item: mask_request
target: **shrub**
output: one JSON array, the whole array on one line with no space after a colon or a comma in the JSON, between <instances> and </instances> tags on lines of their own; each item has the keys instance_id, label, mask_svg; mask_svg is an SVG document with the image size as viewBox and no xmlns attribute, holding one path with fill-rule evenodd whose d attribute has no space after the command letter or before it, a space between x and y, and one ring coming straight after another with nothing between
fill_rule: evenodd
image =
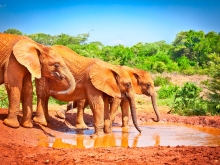
<instances>
[{"instance_id":1,"label":"shrub","mask_svg":"<svg viewBox=\"0 0 220 165\"><path fill-rule=\"evenodd\" d=\"M166 66L164 62L158 61L159 62L155 62L153 66L153 70L154 70L159 73L162 73L166 71L167 70Z\"/></svg>"},{"instance_id":2,"label":"shrub","mask_svg":"<svg viewBox=\"0 0 220 165\"><path fill-rule=\"evenodd\" d=\"M175 95L173 109L175 114L176 113L177 113L181 115L205 115L206 113L207 106L207 102L203 100L202 99L200 96L201 88L197 87L194 83L186 82L183 87L178 89Z\"/></svg>"},{"instance_id":3,"label":"shrub","mask_svg":"<svg viewBox=\"0 0 220 165\"><path fill-rule=\"evenodd\" d=\"M9 104L8 103L8 98L7 93L4 87L2 86L0 86L0 107L5 108L7 108Z\"/></svg>"},{"instance_id":4,"label":"shrub","mask_svg":"<svg viewBox=\"0 0 220 165\"><path fill-rule=\"evenodd\" d=\"M49 99L49 104L54 104L63 105L67 104L67 102L61 101L51 97Z\"/></svg>"},{"instance_id":5,"label":"shrub","mask_svg":"<svg viewBox=\"0 0 220 165\"><path fill-rule=\"evenodd\" d=\"M175 93L178 89L178 86L171 84L167 85L165 85L160 88L157 93L158 93L159 99L165 99L173 97Z\"/></svg>"},{"instance_id":6,"label":"shrub","mask_svg":"<svg viewBox=\"0 0 220 165\"><path fill-rule=\"evenodd\" d=\"M220 68L220 64L216 66L216 69L214 75L213 75L210 83L208 83L208 87L210 91L209 94L208 98L209 98L208 108L211 110L211 114L220 114L220 71L219 73Z\"/></svg>"},{"instance_id":7,"label":"shrub","mask_svg":"<svg viewBox=\"0 0 220 165\"><path fill-rule=\"evenodd\" d=\"M171 79L172 78L168 77L157 76L154 81L154 83L155 87L160 86L166 85L170 84Z\"/></svg>"}]
</instances>

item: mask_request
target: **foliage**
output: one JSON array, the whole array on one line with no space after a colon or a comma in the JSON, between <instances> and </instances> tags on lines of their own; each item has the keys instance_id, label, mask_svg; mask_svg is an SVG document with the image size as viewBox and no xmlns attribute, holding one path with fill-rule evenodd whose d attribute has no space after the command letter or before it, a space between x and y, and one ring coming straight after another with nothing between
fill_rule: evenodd
<instances>
[{"instance_id":1,"label":"foliage","mask_svg":"<svg viewBox=\"0 0 220 165\"><path fill-rule=\"evenodd\" d=\"M34 34L28 35L28 37L37 42L41 44L48 45L52 45L53 41L54 41L55 37L47 34L41 33L38 33Z\"/></svg>"},{"instance_id":2,"label":"foliage","mask_svg":"<svg viewBox=\"0 0 220 165\"><path fill-rule=\"evenodd\" d=\"M172 112L182 115L205 115L206 113L207 107L207 103L203 100L202 100L200 96L201 88L197 87L194 83L187 82L182 87L178 89L175 95L173 109L174 111Z\"/></svg>"},{"instance_id":3,"label":"foliage","mask_svg":"<svg viewBox=\"0 0 220 165\"><path fill-rule=\"evenodd\" d=\"M171 82L171 78L169 77L164 77L160 75L158 76L156 76L155 80L154 78L154 83L155 87L160 86L169 85Z\"/></svg>"},{"instance_id":4,"label":"foliage","mask_svg":"<svg viewBox=\"0 0 220 165\"><path fill-rule=\"evenodd\" d=\"M212 55L208 57L213 58L213 61L216 61L212 63L212 66L210 66L210 71L211 69L213 74L211 75L212 77L211 81L208 85L208 89L210 90L209 95L209 100L208 107L211 111L211 114L220 114L220 57L215 54L212 54Z\"/></svg>"},{"instance_id":5,"label":"foliage","mask_svg":"<svg viewBox=\"0 0 220 165\"><path fill-rule=\"evenodd\" d=\"M48 104L54 104L63 105L67 104L67 102L61 101L54 98L50 97L48 102L50 103Z\"/></svg>"},{"instance_id":6,"label":"foliage","mask_svg":"<svg viewBox=\"0 0 220 165\"><path fill-rule=\"evenodd\" d=\"M8 29L3 32L3 33L12 34L20 35L24 34L20 31L16 29L12 28L10 29Z\"/></svg>"},{"instance_id":7,"label":"foliage","mask_svg":"<svg viewBox=\"0 0 220 165\"><path fill-rule=\"evenodd\" d=\"M179 87L175 85L171 84L167 85L164 85L159 89L157 93L158 93L159 99L173 98L171 97L173 97L175 92L177 91Z\"/></svg>"},{"instance_id":8,"label":"foliage","mask_svg":"<svg viewBox=\"0 0 220 165\"><path fill-rule=\"evenodd\" d=\"M5 108L7 108L9 104L8 103L8 99L6 89L2 86L0 86L0 107Z\"/></svg>"},{"instance_id":9,"label":"foliage","mask_svg":"<svg viewBox=\"0 0 220 165\"><path fill-rule=\"evenodd\" d=\"M213 31L206 34L202 31L197 32L193 30L188 30L190 31L182 32L178 33L175 39L172 44L173 46L171 50L171 55L174 60L179 59L179 58L184 56L195 63L198 63L198 66L204 66L206 65L208 61L208 57L211 53L215 53L220 54L220 37L219 33L213 32Z\"/></svg>"},{"instance_id":10,"label":"foliage","mask_svg":"<svg viewBox=\"0 0 220 165\"><path fill-rule=\"evenodd\" d=\"M67 34L52 35L41 33L26 35L35 41L45 45L63 45L67 46L74 51L83 56L93 58L97 58L116 65L125 65L155 73L173 72L182 73L187 75L200 74L207 74L212 77L211 81L206 83L210 91L209 96L207 101L202 100L198 95L193 98L189 97L185 92L179 93L184 87L177 90L176 98L174 104L176 108L183 108L182 110L176 109L181 114L187 115L208 113L213 114L220 114L220 104L219 106L220 98L219 84L220 56L220 33L212 31L205 33L202 31L188 30L190 31L182 31L177 34L172 44L168 44L164 41L148 43L139 42L133 46L129 47L122 45L117 45L113 46L105 45L98 41L92 42L88 42L88 40L90 33L81 34L74 36ZM167 77L157 76L154 82L156 86L161 86L159 97L164 98L161 102L168 99L167 97L173 97L171 93L173 92L174 88ZM25 35L24 33L16 29L8 29L3 32L6 33L21 35ZM6 93L1 91L1 104L8 104L4 101ZM197 91L190 85L188 85L192 91ZM34 105L36 102L36 93L34 93ZM52 98L49 102L56 102ZM204 109L208 104L208 109L204 111ZM194 103L192 103L194 98Z\"/></svg>"}]
</instances>

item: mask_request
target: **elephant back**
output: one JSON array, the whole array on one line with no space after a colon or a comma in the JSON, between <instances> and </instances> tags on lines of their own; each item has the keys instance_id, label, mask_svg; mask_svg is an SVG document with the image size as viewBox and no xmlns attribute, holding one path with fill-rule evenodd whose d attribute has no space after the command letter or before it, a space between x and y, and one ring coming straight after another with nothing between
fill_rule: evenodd
<instances>
[{"instance_id":1,"label":"elephant back","mask_svg":"<svg viewBox=\"0 0 220 165\"><path fill-rule=\"evenodd\" d=\"M0 33L0 67L2 67L9 58L12 53L13 47L20 39L28 39L27 37L14 35L10 34L8 34Z\"/></svg>"},{"instance_id":2,"label":"elephant back","mask_svg":"<svg viewBox=\"0 0 220 165\"><path fill-rule=\"evenodd\" d=\"M87 73L89 68L98 60L82 56L76 53L76 52L65 46L59 45L56 45L51 47L53 49L54 49L59 52L62 57L68 68L75 78L77 82L83 79L81 78Z\"/></svg>"}]
</instances>

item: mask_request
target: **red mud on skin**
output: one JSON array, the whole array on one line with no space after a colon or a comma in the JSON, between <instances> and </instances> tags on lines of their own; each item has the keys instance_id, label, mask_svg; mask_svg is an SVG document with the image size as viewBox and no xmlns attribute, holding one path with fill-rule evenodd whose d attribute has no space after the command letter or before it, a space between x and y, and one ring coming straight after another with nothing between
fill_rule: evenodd
<instances>
[{"instance_id":1,"label":"red mud on skin","mask_svg":"<svg viewBox=\"0 0 220 165\"><path fill-rule=\"evenodd\" d=\"M39 126L41 125L34 124L34 128L26 128L20 127L16 129L7 127L3 124L3 120L7 115L7 109L0 109L0 127L1 131L0 146L0 164L4 165L7 164L19 164L23 165L28 164L60 164L102 164L147 164L151 165L166 164L174 164L172 165L181 164L198 164L202 165L213 164L220 164L220 147L194 146L178 146L174 147L166 146L143 147L137 148L112 147L106 148L91 148L87 149L69 148L62 148L60 149L38 146L39 140L44 138L55 137L68 131L72 130L71 125L75 125L76 110L71 110L67 115L66 121L59 119L55 116L55 112L56 108L50 108L49 115L50 113L50 122L47 127ZM183 117L167 114L167 109L163 109L159 107L161 114L161 122L171 122L205 126L220 128L220 116L210 117ZM151 117L155 117L154 113L150 111L145 112L142 110L137 112L138 116L138 124L145 122L152 121ZM93 121L91 113L86 113L85 116L86 124L92 125ZM120 113L116 117L115 124L120 125L121 121L121 117Z\"/></svg>"}]
</instances>

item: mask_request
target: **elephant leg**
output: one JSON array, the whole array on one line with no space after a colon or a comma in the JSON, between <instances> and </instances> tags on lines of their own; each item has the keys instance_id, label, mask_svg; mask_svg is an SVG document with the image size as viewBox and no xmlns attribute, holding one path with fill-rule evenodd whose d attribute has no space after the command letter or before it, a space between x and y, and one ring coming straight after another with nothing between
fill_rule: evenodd
<instances>
[{"instance_id":1,"label":"elephant leg","mask_svg":"<svg viewBox=\"0 0 220 165\"><path fill-rule=\"evenodd\" d=\"M6 89L7 90L9 103L8 116L3 122L6 125L10 127L16 128L20 126L17 116L20 109L20 101L21 97L22 83L24 75L26 70L25 67L20 66L13 56L11 56L10 59L10 65L8 61L7 63L4 67L5 72L4 73L4 81ZM16 74L15 71L15 67L16 69Z\"/></svg>"},{"instance_id":2,"label":"elephant leg","mask_svg":"<svg viewBox=\"0 0 220 165\"><path fill-rule=\"evenodd\" d=\"M112 125L110 113L109 106L109 101L107 96L105 94L104 99L104 132L107 133L112 133Z\"/></svg>"},{"instance_id":3,"label":"elephant leg","mask_svg":"<svg viewBox=\"0 0 220 165\"><path fill-rule=\"evenodd\" d=\"M122 117L122 131L125 132L129 132L129 107L130 107L129 103L127 99L123 98L121 102Z\"/></svg>"},{"instance_id":4,"label":"elephant leg","mask_svg":"<svg viewBox=\"0 0 220 165\"><path fill-rule=\"evenodd\" d=\"M18 113L20 109L20 100L21 84L20 86L19 84L20 88L18 87L9 87L6 83L6 88L8 95L9 102L8 117L5 119L4 119L3 123L8 126L14 128L18 128L20 125L17 118Z\"/></svg>"},{"instance_id":5,"label":"elephant leg","mask_svg":"<svg viewBox=\"0 0 220 165\"><path fill-rule=\"evenodd\" d=\"M111 122L113 123L115 119L117 110L121 102L121 99L119 98L114 98L111 103L110 106L110 110Z\"/></svg>"},{"instance_id":6,"label":"elephant leg","mask_svg":"<svg viewBox=\"0 0 220 165\"><path fill-rule=\"evenodd\" d=\"M46 117L48 118L49 117L48 114L48 104L49 96L47 95L47 91L45 91L46 89L47 83L45 79L45 78L42 77L41 79L35 79L36 86L37 100L37 107L35 117L34 116L33 121L40 124L44 126L47 126L47 122Z\"/></svg>"},{"instance_id":7,"label":"elephant leg","mask_svg":"<svg viewBox=\"0 0 220 165\"><path fill-rule=\"evenodd\" d=\"M33 127L32 120L31 121L32 117L33 109L32 105L33 95L33 89L31 79L31 75L29 72L25 77L23 81L22 94L22 107L23 113L22 126L25 127L29 128Z\"/></svg>"},{"instance_id":8,"label":"elephant leg","mask_svg":"<svg viewBox=\"0 0 220 165\"><path fill-rule=\"evenodd\" d=\"M94 133L92 136L92 137L103 136L104 132L103 133L104 125L104 109L103 94L102 92L94 88L92 84L90 86L88 83L88 87L89 91L87 92L87 96L89 104L90 107L93 113L94 125L95 132Z\"/></svg>"},{"instance_id":9,"label":"elephant leg","mask_svg":"<svg viewBox=\"0 0 220 165\"><path fill-rule=\"evenodd\" d=\"M66 110L65 108L62 108L56 111L56 113L57 117L61 119L65 119L65 113L70 110L74 108L73 107L74 101L70 101L72 102L68 102Z\"/></svg>"},{"instance_id":10,"label":"elephant leg","mask_svg":"<svg viewBox=\"0 0 220 165\"><path fill-rule=\"evenodd\" d=\"M48 107L49 97L46 97L44 102L45 102L44 108L45 106L44 111L45 117L47 122L50 122L50 119Z\"/></svg>"},{"instance_id":11,"label":"elephant leg","mask_svg":"<svg viewBox=\"0 0 220 165\"><path fill-rule=\"evenodd\" d=\"M86 99L82 99L84 100L78 100L77 103L77 111L76 122L76 126L74 126L78 129L88 129L88 126L85 124L83 116L84 114L84 110L86 106L87 102L86 103Z\"/></svg>"}]
</instances>

